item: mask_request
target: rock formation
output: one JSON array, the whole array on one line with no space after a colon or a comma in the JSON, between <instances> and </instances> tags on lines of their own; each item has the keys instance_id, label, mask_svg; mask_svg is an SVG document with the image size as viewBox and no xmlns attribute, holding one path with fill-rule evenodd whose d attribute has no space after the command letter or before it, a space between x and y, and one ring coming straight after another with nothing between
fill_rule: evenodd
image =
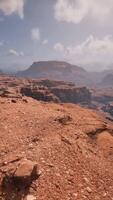
<instances>
[{"instance_id":1,"label":"rock formation","mask_svg":"<svg viewBox=\"0 0 113 200\"><path fill-rule=\"evenodd\" d=\"M24 71L19 72L18 71L17 76L22 77L37 78L44 79L48 79L64 81L68 82L70 81L78 85L90 85L92 82L89 75L87 71L86 71L82 68L75 65L70 64L65 62L59 61L41 61L39 62L34 62L29 68Z\"/></svg>"},{"instance_id":2,"label":"rock formation","mask_svg":"<svg viewBox=\"0 0 113 200\"><path fill-rule=\"evenodd\" d=\"M85 87L76 87L75 85L68 83L58 81L54 81L44 80L45 81L40 81L36 83L31 84L26 87L21 88L21 91L22 95L23 95L34 98L38 100L47 101L59 102L68 103L74 103L87 104L87 105L91 103L91 94L89 90Z\"/></svg>"}]
</instances>

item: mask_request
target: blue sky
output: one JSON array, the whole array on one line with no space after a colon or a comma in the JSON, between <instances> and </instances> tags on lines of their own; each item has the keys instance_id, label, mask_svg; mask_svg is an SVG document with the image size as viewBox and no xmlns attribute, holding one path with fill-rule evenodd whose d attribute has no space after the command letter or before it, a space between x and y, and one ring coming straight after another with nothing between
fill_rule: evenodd
<instances>
[{"instance_id":1,"label":"blue sky","mask_svg":"<svg viewBox=\"0 0 113 200\"><path fill-rule=\"evenodd\" d=\"M88 69L93 70L101 70L108 66L112 65L113 61L113 25L112 21L113 17L113 0L0 0L0 68L10 70L8 71L15 70L13 71L24 69L30 66L34 61L43 60L64 60L76 64L84 66Z\"/></svg>"}]
</instances>

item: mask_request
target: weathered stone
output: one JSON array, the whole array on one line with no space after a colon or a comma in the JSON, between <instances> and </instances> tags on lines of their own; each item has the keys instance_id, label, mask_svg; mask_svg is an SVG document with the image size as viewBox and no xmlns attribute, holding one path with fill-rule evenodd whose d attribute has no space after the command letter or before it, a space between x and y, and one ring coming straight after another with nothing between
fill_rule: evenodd
<instances>
[{"instance_id":1,"label":"weathered stone","mask_svg":"<svg viewBox=\"0 0 113 200\"><path fill-rule=\"evenodd\" d=\"M32 195L27 195L26 200L36 200L36 197Z\"/></svg>"},{"instance_id":2,"label":"weathered stone","mask_svg":"<svg viewBox=\"0 0 113 200\"><path fill-rule=\"evenodd\" d=\"M57 121L63 125L65 125L72 121L72 120L71 116L67 115L63 115L65 116L60 116L54 120Z\"/></svg>"},{"instance_id":3,"label":"weathered stone","mask_svg":"<svg viewBox=\"0 0 113 200\"><path fill-rule=\"evenodd\" d=\"M23 102L28 103L28 100L27 99L23 99Z\"/></svg>"},{"instance_id":4,"label":"weathered stone","mask_svg":"<svg viewBox=\"0 0 113 200\"><path fill-rule=\"evenodd\" d=\"M86 189L88 193L91 193L92 191L90 187L87 187Z\"/></svg>"},{"instance_id":5,"label":"weathered stone","mask_svg":"<svg viewBox=\"0 0 113 200\"><path fill-rule=\"evenodd\" d=\"M39 175L37 168L37 164L33 162L28 160L24 160L24 161L20 163L20 164L16 170L14 174L14 178L13 176L15 184L20 185L20 184L26 186L31 184L33 180L37 179Z\"/></svg>"}]
</instances>

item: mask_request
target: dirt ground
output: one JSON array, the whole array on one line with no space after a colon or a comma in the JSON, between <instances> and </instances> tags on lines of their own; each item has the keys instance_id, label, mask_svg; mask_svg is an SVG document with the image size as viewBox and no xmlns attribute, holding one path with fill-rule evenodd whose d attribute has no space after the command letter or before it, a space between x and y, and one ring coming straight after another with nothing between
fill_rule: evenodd
<instances>
[{"instance_id":1,"label":"dirt ground","mask_svg":"<svg viewBox=\"0 0 113 200\"><path fill-rule=\"evenodd\" d=\"M0 200L76 200L113 200L113 125L98 114L93 111L70 104L59 104L39 102L27 97L25 102L21 99L14 102L7 98L0 98ZM37 163L40 176L29 185L29 187L23 188L25 187L18 188L9 181L7 181L7 174L15 170L21 161L25 158Z\"/></svg>"}]
</instances>

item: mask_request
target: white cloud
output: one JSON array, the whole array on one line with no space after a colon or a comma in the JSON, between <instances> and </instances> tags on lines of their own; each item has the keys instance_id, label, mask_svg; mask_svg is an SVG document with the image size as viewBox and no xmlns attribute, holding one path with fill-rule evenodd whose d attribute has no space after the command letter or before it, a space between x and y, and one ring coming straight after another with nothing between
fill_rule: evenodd
<instances>
[{"instance_id":1,"label":"white cloud","mask_svg":"<svg viewBox=\"0 0 113 200\"><path fill-rule=\"evenodd\" d=\"M24 16L24 6L25 0L0 0L0 12L1 10L4 14L5 15L10 15L14 13L15 13L21 17L19 18L23 18Z\"/></svg>"},{"instance_id":2,"label":"white cloud","mask_svg":"<svg viewBox=\"0 0 113 200\"><path fill-rule=\"evenodd\" d=\"M45 45L46 45L50 42L46 39L44 40L43 40L42 44Z\"/></svg>"},{"instance_id":3,"label":"white cloud","mask_svg":"<svg viewBox=\"0 0 113 200\"><path fill-rule=\"evenodd\" d=\"M13 56L24 56L24 53L23 52L19 52L14 49L9 49L8 54L8 55Z\"/></svg>"},{"instance_id":4,"label":"white cloud","mask_svg":"<svg viewBox=\"0 0 113 200\"><path fill-rule=\"evenodd\" d=\"M31 30L31 38L34 40L39 41L40 39L40 31L38 27L34 28Z\"/></svg>"},{"instance_id":5,"label":"white cloud","mask_svg":"<svg viewBox=\"0 0 113 200\"><path fill-rule=\"evenodd\" d=\"M70 61L74 63L79 63L96 62L109 62L107 63L113 62L113 38L111 35L107 35L101 39L93 36L94 35L90 35L86 40L81 43L77 45L63 46L65 45L60 44L59 47L61 46L61 49L59 48L56 49L60 51L61 52L62 50L62 56L69 61Z\"/></svg>"},{"instance_id":6,"label":"white cloud","mask_svg":"<svg viewBox=\"0 0 113 200\"><path fill-rule=\"evenodd\" d=\"M60 43L56 43L54 46L54 48L56 51L63 52L64 51L64 47L63 44Z\"/></svg>"},{"instance_id":7,"label":"white cloud","mask_svg":"<svg viewBox=\"0 0 113 200\"><path fill-rule=\"evenodd\" d=\"M55 18L59 21L71 22L77 24L79 23L85 18L96 20L98 22L103 22L107 21L107 23L109 18L110 20L113 16L113 0L57 0L57 1L54 7L55 13Z\"/></svg>"}]
</instances>

